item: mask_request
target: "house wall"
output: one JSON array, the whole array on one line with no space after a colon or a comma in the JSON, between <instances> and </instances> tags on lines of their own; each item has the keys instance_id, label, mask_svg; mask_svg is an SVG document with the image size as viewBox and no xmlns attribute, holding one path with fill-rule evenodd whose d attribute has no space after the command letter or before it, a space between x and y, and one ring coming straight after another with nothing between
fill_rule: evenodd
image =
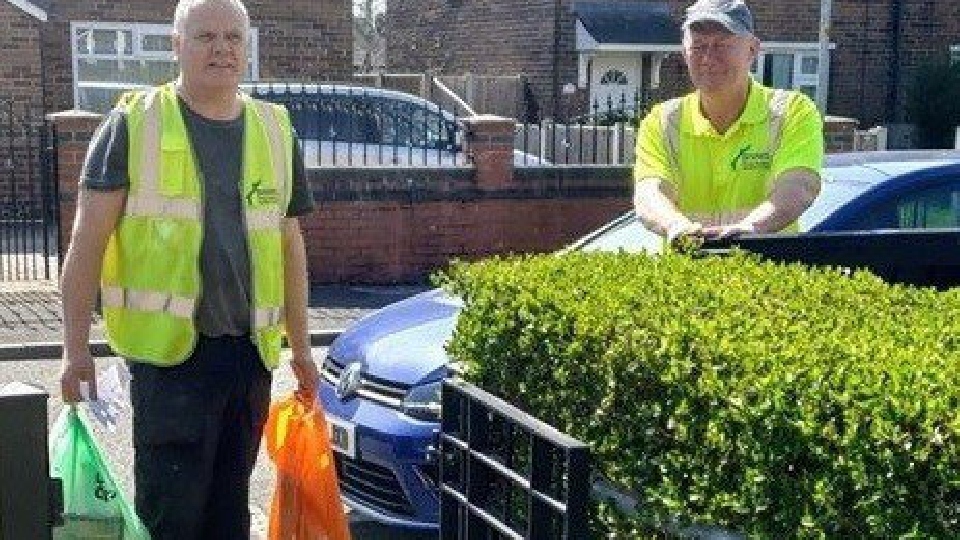
<instances>
[{"instance_id":1,"label":"house wall","mask_svg":"<svg viewBox=\"0 0 960 540\"><path fill-rule=\"evenodd\" d=\"M468 72L483 75L502 75L525 74L540 106L552 95L553 79L554 37L553 0L529 0L521 2L500 0L388 0L385 17L386 63L390 72L417 71L430 71L438 75L461 75Z\"/></svg>"},{"instance_id":2,"label":"house wall","mask_svg":"<svg viewBox=\"0 0 960 540\"><path fill-rule=\"evenodd\" d=\"M848 0L834 3L835 24L832 39L838 45L834 51L830 103L832 112L859 119L861 127L891 122L904 122L906 118L905 106L909 90L919 67L936 59L945 59L951 45L960 43L960 2L920 0L886 0L882 2L866 2ZM899 59L895 54L895 37L899 31ZM900 11L899 25L894 17L898 3Z\"/></svg>"},{"instance_id":3,"label":"house wall","mask_svg":"<svg viewBox=\"0 0 960 540\"><path fill-rule=\"evenodd\" d=\"M6 1L0 1L0 50L4 56L0 64L0 103L11 99L22 105L25 101L36 102L41 93L40 76L39 21L30 15Z\"/></svg>"},{"instance_id":4,"label":"house wall","mask_svg":"<svg viewBox=\"0 0 960 540\"><path fill-rule=\"evenodd\" d=\"M43 119L42 89L40 83L40 58L39 35L40 21L8 2L0 0L0 107L0 206L5 216L18 217L38 209L40 198L38 184L35 180L39 174L40 131Z\"/></svg>"},{"instance_id":5,"label":"house wall","mask_svg":"<svg viewBox=\"0 0 960 540\"><path fill-rule=\"evenodd\" d=\"M253 26L259 29L259 70L261 80L345 80L351 73L352 32L350 0L246 0ZM50 20L43 25L44 67L50 99L49 110L65 110L73 107L72 66L69 29L71 21L171 23L176 0L126 0L122 2L102 2L94 0L57 0L50 11Z\"/></svg>"},{"instance_id":6,"label":"house wall","mask_svg":"<svg viewBox=\"0 0 960 540\"><path fill-rule=\"evenodd\" d=\"M474 0L387 0L387 65L389 71L431 71L442 74L457 75L468 71L492 75L526 74L542 116L551 116L554 100L553 79L555 0ZM906 94L919 65L947 54L950 44L960 44L960 2L923 0L833 0L833 11L831 80L829 113L858 119L862 127L905 120ZM821 2L817 0L751 0L758 35L765 41L790 42L817 42ZM559 85L576 81L575 18L571 11L573 0L561 0L559 50ZM665 63L662 74L663 89L654 95L658 98L672 97L690 89L680 54L673 54ZM667 0L679 22L690 0ZM895 60L894 36L899 32L900 54ZM899 8L900 18L893 18ZM607 0L629 2L638 0Z\"/></svg>"}]
</instances>

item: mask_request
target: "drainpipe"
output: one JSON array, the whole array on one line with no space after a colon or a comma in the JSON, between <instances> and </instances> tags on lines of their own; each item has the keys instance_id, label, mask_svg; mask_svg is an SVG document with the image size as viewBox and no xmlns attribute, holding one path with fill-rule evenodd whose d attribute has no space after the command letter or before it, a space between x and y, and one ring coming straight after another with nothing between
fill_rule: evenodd
<instances>
[{"instance_id":1,"label":"drainpipe","mask_svg":"<svg viewBox=\"0 0 960 540\"><path fill-rule=\"evenodd\" d=\"M901 21L903 10L903 4L902 0L892 0L890 16L891 18L891 48L893 57L890 75L890 82L887 99L887 117L889 121L894 122L898 120L896 113L899 93L900 77L901 51Z\"/></svg>"},{"instance_id":2,"label":"drainpipe","mask_svg":"<svg viewBox=\"0 0 960 540\"><path fill-rule=\"evenodd\" d=\"M859 101L860 105L858 118L862 121L866 118L866 78L867 54L869 50L869 46L867 40L869 33L868 28L870 9L870 2L863 3L863 15L861 25L861 40L860 63L860 79L859 93L860 97Z\"/></svg>"},{"instance_id":3,"label":"drainpipe","mask_svg":"<svg viewBox=\"0 0 960 540\"><path fill-rule=\"evenodd\" d=\"M41 113L44 119L49 112L48 110L46 80L47 74L45 70L44 39L44 32L45 22L41 21L38 26L37 34L39 49L39 57L40 87Z\"/></svg>"},{"instance_id":4,"label":"drainpipe","mask_svg":"<svg viewBox=\"0 0 960 540\"><path fill-rule=\"evenodd\" d=\"M555 122L559 120L559 114L560 110L559 103L560 67L560 43L561 21L561 8L562 0L555 0L554 12L554 25L553 64L552 68L553 72L552 95L552 116Z\"/></svg>"},{"instance_id":5,"label":"drainpipe","mask_svg":"<svg viewBox=\"0 0 960 540\"><path fill-rule=\"evenodd\" d=\"M818 67L818 83L816 95L816 102L822 114L826 115L829 92L829 53L832 13L832 0L821 0L820 17L819 42Z\"/></svg>"}]
</instances>

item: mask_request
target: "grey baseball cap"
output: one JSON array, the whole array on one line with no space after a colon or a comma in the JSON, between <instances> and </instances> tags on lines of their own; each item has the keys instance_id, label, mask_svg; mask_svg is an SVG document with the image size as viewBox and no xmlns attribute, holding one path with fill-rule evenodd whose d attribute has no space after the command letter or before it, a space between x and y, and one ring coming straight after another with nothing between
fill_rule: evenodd
<instances>
[{"instance_id":1,"label":"grey baseball cap","mask_svg":"<svg viewBox=\"0 0 960 540\"><path fill-rule=\"evenodd\" d=\"M733 34L742 35L753 34L754 27L752 14L746 4L741 0L699 0L686 9L686 16L682 26L684 30L688 29L691 25L702 22L715 22L722 25Z\"/></svg>"}]
</instances>

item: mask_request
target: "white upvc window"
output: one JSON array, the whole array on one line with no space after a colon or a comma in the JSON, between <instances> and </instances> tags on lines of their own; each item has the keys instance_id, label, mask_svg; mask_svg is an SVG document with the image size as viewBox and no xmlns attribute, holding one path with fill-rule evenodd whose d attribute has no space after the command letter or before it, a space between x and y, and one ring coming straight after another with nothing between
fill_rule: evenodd
<instances>
[{"instance_id":1,"label":"white upvc window","mask_svg":"<svg viewBox=\"0 0 960 540\"><path fill-rule=\"evenodd\" d=\"M815 101L819 84L819 43L763 43L757 60L754 64L751 71L756 79L768 87L799 90Z\"/></svg>"},{"instance_id":2,"label":"white upvc window","mask_svg":"<svg viewBox=\"0 0 960 540\"><path fill-rule=\"evenodd\" d=\"M950 55L951 63L960 63L960 44L950 45Z\"/></svg>"},{"instance_id":3,"label":"white upvc window","mask_svg":"<svg viewBox=\"0 0 960 540\"><path fill-rule=\"evenodd\" d=\"M97 112L109 112L122 91L164 83L177 76L178 68L173 54L171 37L172 25L164 24L93 22L72 22L71 27L74 97L74 108ZM246 80L258 81L257 48L257 29L251 28L248 46L248 56Z\"/></svg>"}]
</instances>

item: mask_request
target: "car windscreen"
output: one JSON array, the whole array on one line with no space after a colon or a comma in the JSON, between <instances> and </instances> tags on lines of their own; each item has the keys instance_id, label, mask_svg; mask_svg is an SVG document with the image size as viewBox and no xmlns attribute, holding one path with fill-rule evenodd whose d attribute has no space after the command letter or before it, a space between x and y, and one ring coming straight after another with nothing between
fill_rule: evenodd
<instances>
[{"instance_id":1,"label":"car windscreen","mask_svg":"<svg viewBox=\"0 0 960 540\"><path fill-rule=\"evenodd\" d=\"M300 138L309 141L323 141L365 144L379 144L403 148L456 150L456 123L426 102L422 103L391 97L362 92L345 94L320 92L316 93L275 93L262 95L265 99L285 105L290 112L292 124Z\"/></svg>"},{"instance_id":2,"label":"car windscreen","mask_svg":"<svg viewBox=\"0 0 960 540\"><path fill-rule=\"evenodd\" d=\"M838 209L869 189L887 176L877 171L863 166L848 166L824 169L822 187L820 194L811 206L798 221L800 231L808 231ZM656 253L662 250L663 243L660 237L642 225L631 212L608 224L606 230L602 229L576 245L576 249L588 251L615 251L638 252L642 251Z\"/></svg>"},{"instance_id":3,"label":"car windscreen","mask_svg":"<svg viewBox=\"0 0 960 540\"><path fill-rule=\"evenodd\" d=\"M609 251L644 252L657 253L662 249L662 239L657 235L646 228L637 220L635 215L631 212L628 216L621 217L618 222L612 224L604 231L580 245L576 248L583 251Z\"/></svg>"},{"instance_id":4,"label":"car windscreen","mask_svg":"<svg viewBox=\"0 0 960 540\"><path fill-rule=\"evenodd\" d=\"M377 98L376 105L379 115L383 123L383 144L405 147L447 150L453 150L455 145L455 124L436 111L432 110L422 104L387 98Z\"/></svg>"}]
</instances>

